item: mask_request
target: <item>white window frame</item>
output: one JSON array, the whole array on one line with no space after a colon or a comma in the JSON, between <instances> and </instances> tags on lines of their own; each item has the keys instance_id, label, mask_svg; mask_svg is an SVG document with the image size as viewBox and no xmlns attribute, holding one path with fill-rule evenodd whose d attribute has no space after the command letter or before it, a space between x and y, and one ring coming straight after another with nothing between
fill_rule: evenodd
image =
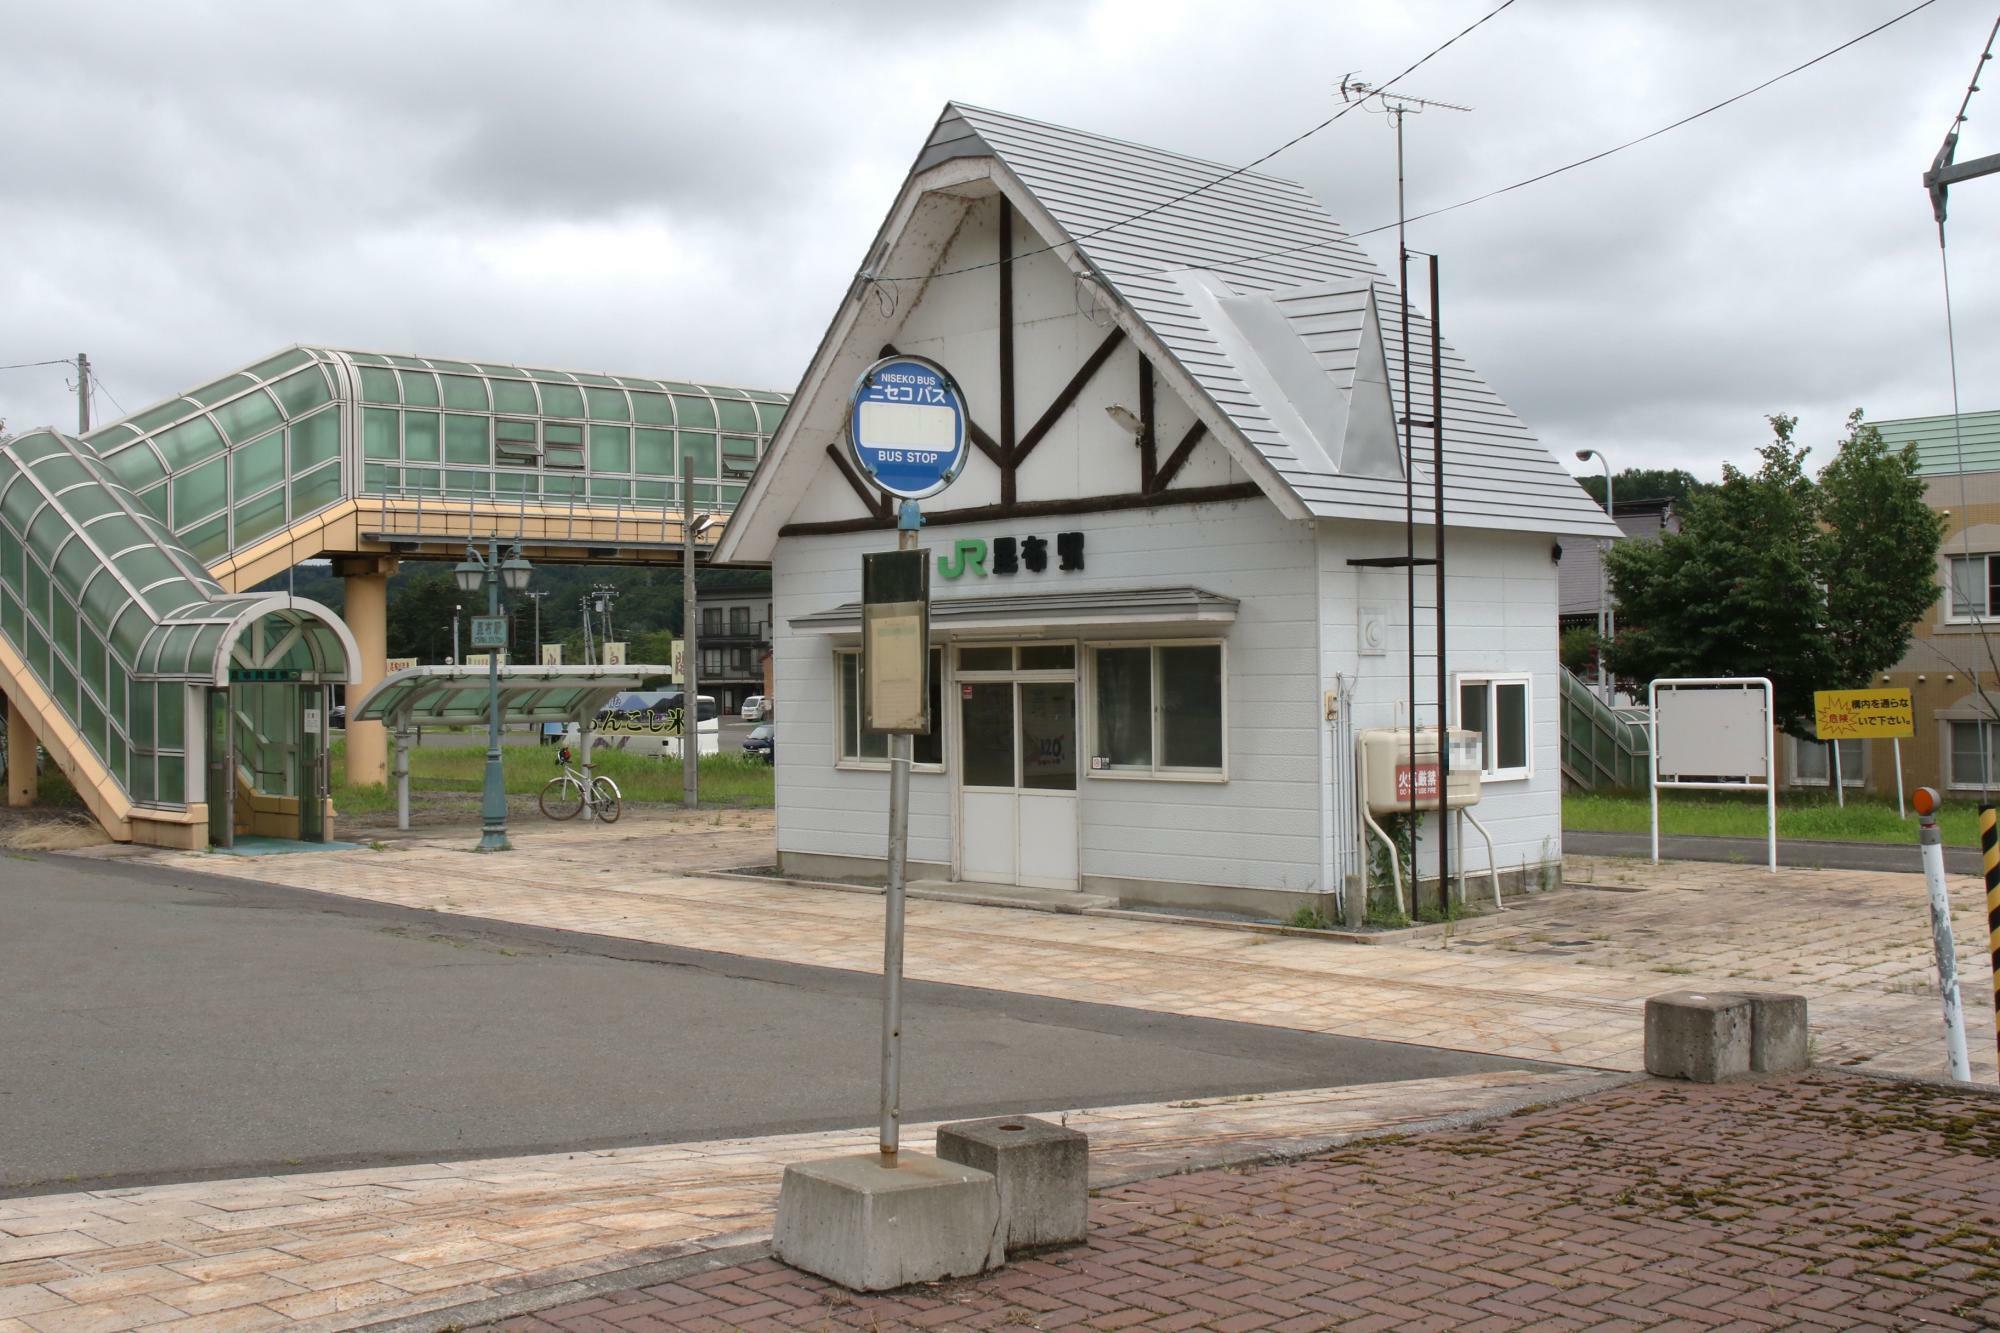
<instances>
[{"instance_id":1,"label":"white window frame","mask_svg":"<svg viewBox=\"0 0 2000 1333\"><path fill-rule=\"evenodd\" d=\"M1952 728L1958 725L1982 726L1982 738L1986 732L2000 730L2000 722L1975 717L1971 718L1947 718L1939 720L1943 730L1941 739L1942 759L1941 766L1946 772L1947 784L1950 789L1978 791L1995 784L1990 782L1982 785L1977 774L1963 780L1956 770L1955 753ZM1990 742L1985 742L1981 752L1990 756Z\"/></svg>"},{"instance_id":2,"label":"white window frame","mask_svg":"<svg viewBox=\"0 0 2000 1333\"><path fill-rule=\"evenodd\" d=\"M1992 605L1993 561L2000 558L2000 552L1973 552L1969 558L1962 553L1947 552L1944 556L1943 594L1941 600L1943 623L1955 625L1973 625L1994 619L1997 615ZM1981 581L1983 611L1977 609L1971 614L1961 614L1956 610L1952 576L1957 561L1968 558L1986 562L1985 576Z\"/></svg>"},{"instance_id":3,"label":"white window frame","mask_svg":"<svg viewBox=\"0 0 2000 1333\"><path fill-rule=\"evenodd\" d=\"M1158 638L1089 640L1083 646L1085 660L1077 674L1082 692L1080 760L1086 761L1085 776L1096 781L1119 781L1227 783L1230 758L1229 649L1226 638L1206 637L1198 638ZM1168 767L1157 763L1163 751L1158 653L1152 653L1152 766L1145 768L1131 766L1096 768L1094 762L1097 752L1097 695L1098 651L1104 649L1156 649L1175 647L1214 647L1219 649L1221 762L1217 768Z\"/></svg>"},{"instance_id":4,"label":"white window frame","mask_svg":"<svg viewBox=\"0 0 2000 1333\"><path fill-rule=\"evenodd\" d=\"M1523 743L1524 765L1510 768L1487 767L1488 749L1483 731L1481 784L1532 779L1534 772L1534 678L1531 672L1487 672L1471 671L1455 675L1452 699L1454 725L1466 730L1462 712L1462 694L1467 685L1484 685L1486 695L1486 718L1497 727L1496 685L1524 685ZM1491 757L1496 759L1499 748L1496 737Z\"/></svg>"},{"instance_id":5,"label":"white window frame","mask_svg":"<svg viewBox=\"0 0 2000 1333\"><path fill-rule=\"evenodd\" d=\"M1787 785L1800 788L1831 790L1832 755L1828 754L1828 775L1825 779L1802 777L1800 756L1810 749L1818 749L1828 743L1787 735L1786 739L1790 752L1787 757ZM1864 739L1853 738L1853 743L1860 746L1861 763L1851 768L1843 763L1841 767L1841 784L1844 789L1865 788L1870 749Z\"/></svg>"},{"instance_id":6,"label":"white window frame","mask_svg":"<svg viewBox=\"0 0 2000 1333\"><path fill-rule=\"evenodd\" d=\"M849 703L843 688L842 658L850 656L860 661L862 650L859 646L838 646L832 651L832 726L831 746L834 769L840 770L883 772L890 768L886 755L880 758L844 755L843 747ZM940 762L913 762L911 771L922 773L945 773L951 745L944 717L932 717L932 734L939 738ZM940 711L950 702L952 681L947 674L952 654L943 646L933 643L930 648L931 653L941 655L943 660L933 659L933 667L939 674ZM857 668L856 679L859 688L860 673ZM860 703L858 699L851 705L858 708Z\"/></svg>"}]
</instances>

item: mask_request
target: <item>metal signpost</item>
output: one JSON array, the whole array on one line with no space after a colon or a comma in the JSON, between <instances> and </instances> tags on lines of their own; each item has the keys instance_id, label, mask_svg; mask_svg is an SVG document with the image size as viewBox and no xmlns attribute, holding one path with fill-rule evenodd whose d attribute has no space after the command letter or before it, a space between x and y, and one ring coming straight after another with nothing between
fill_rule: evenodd
<instances>
[{"instance_id":1,"label":"metal signpost","mask_svg":"<svg viewBox=\"0 0 2000 1333\"><path fill-rule=\"evenodd\" d=\"M890 770L882 1025L880 1153L884 1167L897 1165L900 1123L901 993L910 775L914 734L927 733L937 720L929 717L928 554L917 546L922 521L918 501L944 491L962 470L968 454L967 413L959 387L943 367L924 358L898 355L879 360L860 377L851 399L848 438L857 464L884 491L900 498L897 552L865 555L863 573L863 723L871 732L887 734Z\"/></svg>"},{"instance_id":2,"label":"metal signpost","mask_svg":"<svg viewBox=\"0 0 2000 1333\"><path fill-rule=\"evenodd\" d=\"M1909 689L1896 689L1815 691L1815 734L1831 747L1830 773L1838 805L1844 807L1844 782L1839 759L1839 739L1891 739L1900 819L1906 817L1899 739L1914 736L1914 712Z\"/></svg>"},{"instance_id":3,"label":"metal signpost","mask_svg":"<svg viewBox=\"0 0 2000 1333\"><path fill-rule=\"evenodd\" d=\"M1762 791L1766 794L1768 870L1777 871L1774 718L1774 688L1768 678L1662 678L1649 683L1651 860L1659 862L1659 791L1662 786L1707 790Z\"/></svg>"}]
</instances>

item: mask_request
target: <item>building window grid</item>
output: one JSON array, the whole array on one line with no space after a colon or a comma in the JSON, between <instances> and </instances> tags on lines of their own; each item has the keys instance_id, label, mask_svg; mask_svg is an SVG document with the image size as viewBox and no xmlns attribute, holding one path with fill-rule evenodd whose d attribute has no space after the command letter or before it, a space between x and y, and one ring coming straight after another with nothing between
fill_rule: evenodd
<instances>
[{"instance_id":1,"label":"building window grid","mask_svg":"<svg viewBox=\"0 0 2000 1333\"><path fill-rule=\"evenodd\" d=\"M1945 749L1948 760L1948 785L1956 789L1982 790L2000 784L2000 723L1984 720L1953 720L1946 721Z\"/></svg>"},{"instance_id":2,"label":"building window grid","mask_svg":"<svg viewBox=\"0 0 2000 1333\"><path fill-rule=\"evenodd\" d=\"M1793 786L1831 788L1832 758L1829 743L1796 737L1787 737L1790 750L1789 783ZM1859 788L1865 786L1867 759L1866 741L1859 739L1843 739L1830 743L1839 747L1842 788Z\"/></svg>"},{"instance_id":3,"label":"building window grid","mask_svg":"<svg viewBox=\"0 0 2000 1333\"><path fill-rule=\"evenodd\" d=\"M1948 595L1946 599L1946 623L1970 623L1993 617L1995 606L2000 606L2000 555L1985 553L1968 556L1954 555L1948 558Z\"/></svg>"},{"instance_id":4,"label":"building window grid","mask_svg":"<svg viewBox=\"0 0 2000 1333\"><path fill-rule=\"evenodd\" d=\"M1524 673L1468 674L1457 676L1458 728L1480 735L1482 781L1506 781L1532 777L1532 676Z\"/></svg>"},{"instance_id":5,"label":"building window grid","mask_svg":"<svg viewBox=\"0 0 2000 1333\"><path fill-rule=\"evenodd\" d=\"M838 768L887 769L887 735L870 732L862 727L861 706L862 654L859 648L847 648L834 651L834 681L835 763ZM926 735L913 736L913 768L938 773L944 770L944 736L948 720L943 716L945 661L945 649L934 645L930 650L931 731Z\"/></svg>"},{"instance_id":6,"label":"building window grid","mask_svg":"<svg viewBox=\"0 0 2000 1333\"><path fill-rule=\"evenodd\" d=\"M1092 778L1217 781L1227 778L1227 666L1225 641L1205 639L1098 643L1086 645L1089 667L1086 695L1089 711L1085 734L1091 738L1089 774ZM1142 701L1135 696L1142 686L1146 696Z\"/></svg>"}]
</instances>

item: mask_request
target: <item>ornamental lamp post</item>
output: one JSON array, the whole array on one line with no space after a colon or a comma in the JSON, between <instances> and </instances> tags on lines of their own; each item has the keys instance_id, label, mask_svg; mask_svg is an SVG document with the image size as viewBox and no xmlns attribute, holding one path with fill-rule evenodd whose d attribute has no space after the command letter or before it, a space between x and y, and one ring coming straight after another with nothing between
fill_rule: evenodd
<instances>
[{"instance_id":1,"label":"ornamental lamp post","mask_svg":"<svg viewBox=\"0 0 2000 1333\"><path fill-rule=\"evenodd\" d=\"M1608 706L1612 701L1612 688L1604 656L1615 634L1615 615L1609 594L1607 557L1612 543L1607 539L1600 547L1599 627L1600 643L1597 655L1600 693ZM1575 456L1580 461L1597 461L1603 469L1605 480L1605 510L1607 517L1615 523L1612 473L1607 460L1599 450L1585 448L1577 450Z\"/></svg>"},{"instance_id":2,"label":"ornamental lamp post","mask_svg":"<svg viewBox=\"0 0 2000 1333\"><path fill-rule=\"evenodd\" d=\"M488 707L488 744L482 804L482 835L477 850L483 853L511 850L506 832L507 809L502 761L499 695L499 649L488 643L489 702ZM488 594L488 625L500 619L502 594L524 592L532 576L532 564L522 556L518 546L510 548L503 559L498 538L489 538L485 555L469 544L466 559L453 569L458 589L469 595L477 593L483 584ZM474 647L480 646L479 622L475 620Z\"/></svg>"}]
</instances>

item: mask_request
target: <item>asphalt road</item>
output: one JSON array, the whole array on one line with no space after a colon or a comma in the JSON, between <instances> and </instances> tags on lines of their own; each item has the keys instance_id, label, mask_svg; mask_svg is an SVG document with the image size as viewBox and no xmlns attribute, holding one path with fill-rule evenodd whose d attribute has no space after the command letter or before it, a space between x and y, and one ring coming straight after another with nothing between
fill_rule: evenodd
<instances>
[{"instance_id":1,"label":"asphalt road","mask_svg":"<svg viewBox=\"0 0 2000 1333\"><path fill-rule=\"evenodd\" d=\"M1922 873L1922 866L1913 822L1909 844L1783 839L1778 840L1779 866L1812 869L1883 870ZM1662 835L1660 845L1662 859L1723 862L1760 866L1767 862L1767 842L1762 838ZM1650 835L1564 830L1564 851L1585 855L1650 857ZM1944 849L1946 872L1956 875L1978 875L1984 872L1978 849L1947 845Z\"/></svg>"},{"instance_id":2,"label":"asphalt road","mask_svg":"<svg viewBox=\"0 0 2000 1333\"><path fill-rule=\"evenodd\" d=\"M67 857L12 854L0 862L0 1194L353 1165L763 1134L873 1124L879 1054L878 981L871 976L427 913L193 874ZM1410 1078L1524 1065L1483 1056L915 982L906 989L905 1117L916 1120Z\"/></svg>"}]
</instances>

